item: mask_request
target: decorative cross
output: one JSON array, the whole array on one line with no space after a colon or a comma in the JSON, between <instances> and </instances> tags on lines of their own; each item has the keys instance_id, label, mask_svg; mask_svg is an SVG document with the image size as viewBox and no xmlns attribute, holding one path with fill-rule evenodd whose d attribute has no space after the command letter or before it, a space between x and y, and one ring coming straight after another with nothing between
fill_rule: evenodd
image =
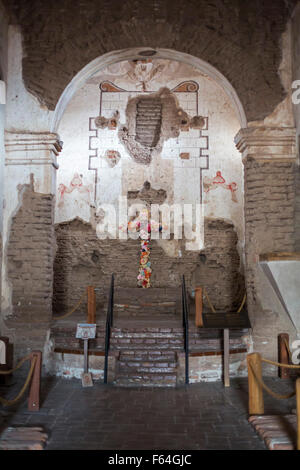
<instances>
[{"instance_id":1,"label":"decorative cross","mask_svg":"<svg viewBox=\"0 0 300 470\"><path fill-rule=\"evenodd\" d=\"M137 285L143 288L147 288L151 287L151 278L152 272L150 258L150 247L151 231L162 231L162 225L155 221L149 218L149 211L146 207L140 211L138 216L132 220L128 222L128 226L127 228L128 232L139 233L139 237L141 240L140 259L138 276L137 277Z\"/></svg>"}]
</instances>

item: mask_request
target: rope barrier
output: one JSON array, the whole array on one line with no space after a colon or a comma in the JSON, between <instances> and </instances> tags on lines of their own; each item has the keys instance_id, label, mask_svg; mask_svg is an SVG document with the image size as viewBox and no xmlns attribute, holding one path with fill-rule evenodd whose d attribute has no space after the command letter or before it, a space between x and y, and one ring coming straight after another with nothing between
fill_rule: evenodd
<instances>
[{"instance_id":1,"label":"rope barrier","mask_svg":"<svg viewBox=\"0 0 300 470\"><path fill-rule=\"evenodd\" d=\"M34 357L26 380L23 387L22 388L18 395L12 400L7 400L1 397L0 398L0 403L1 403L6 406L10 406L14 404L21 399L25 392L29 384L33 374L37 359L38 358ZM23 363L25 362L25 358L24 357Z\"/></svg>"},{"instance_id":2,"label":"rope barrier","mask_svg":"<svg viewBox=\"0 0 300 470\"><path fill-rule=\"evenodd\" d=\"M203 291L205 298L206 298L210 308L212 312L212 313L216 313L216 311L210 300L210 299L205 287L203 287ZM247 296L245 292L241 305L237 311L237 313L240 313L242 309L243 308L246 301Z\"/></svg>"},{"instance_id":3,"label":"rope barrier","mask_svg":"<svg viewBox=\"0 0 300 470\"><path fill-rule=\"evenodd\" d=\"M245 303L247 295L245 294L247 293L245 293L241 304L238 310L237 309L237 313L240 313Z\"/></svg>"},{"instance_id":4,"label":"rope barrier","mask_svg":"<svg viewBox=\"0 0 300 470\"><path fill-rule=\"evenodd\" d=\"M79 300L72 309L72 310L61 316L55 317L52 318L55 320L60 320L66 318L75 312L81 304L84 298L87 294L87 290L85 290L85 291L82 295Z\"/></svg>"},{"instance_id":5,"label":"rope barrier","mask_svg":"<svg viewBox=\"0 0 300 470\"><path fill-rule=\"evenodd\" d=\"M78 309L81 304L83 300L85 295L87 295L87 290L86 290L72 309L72 310L61 316L56 316L58 317L53 316L52 320L58 320L63 319L68 317ZM46 323L52 321L50 320L38 320L34 321L29 322L33 324L40 323Z\"/></svg>"},{"instance_id":6,"label":"rope barrier","mask_svg":"<svg viewBox=\"0 0 300 470\"><path fill-rule=\"evenodd\" d=\"M299 369L300 367L300 365L284 364L279 363L277 362L262 358L261 361L265 363L266 363L279 367L293 369Z\"/></svg>"},{"instance_id":7,"label":"rope barrier","mask_svg":"<svg viewBox=\"0 0 300 470\"><path fill-rule=\"evenodd\" d=\"M291 398L296 395L296 392L293 392L289 394L285 395L281 395L274 392L263 382L263 380L258 377L255 372L251 364L252 363L249 363L252 373L259 385L270 395L274 398L279 399L287 399ZM267 361L262 359L263 363Z\"/></svg>"},{"instance_id":8,"label":"rope barrier","mask_svg":"<svg viewBox=\"0 0 300 470\"><path fill-rule=\"evenodd\" d=\"M203 288L203 292L208 302L210 308L213 313L216 313L216 311L211 302L207 292L204 286Z\"/></svg>"},{"instance_id":9,"label":"rope barrier","mask_svg":"<svg viewBox=\"0 0 300 470\"><path fill-rule=\"evenodd\" d=\"M15 368L14 368L10 370L0 371L0 375L8 375L14 372L20 368L23 364L25 362L31 358L31 354L29 354L22 359L20 361Z\"/></svg>"}]
</instances>

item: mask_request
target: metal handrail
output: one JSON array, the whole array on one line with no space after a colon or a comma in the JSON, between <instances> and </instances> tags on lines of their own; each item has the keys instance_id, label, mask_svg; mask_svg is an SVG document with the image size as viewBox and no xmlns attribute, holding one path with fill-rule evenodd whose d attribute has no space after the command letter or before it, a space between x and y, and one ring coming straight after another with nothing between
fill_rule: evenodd
<instances>
[{"instance_id":1,"label":"metal handrail","mask_svg":"<svg viewBox=\"0 0 300 470\"><path fill-rule=\"evenodd\" d=\"M186 291L185 278L183 274L182 279L182 319L184 331L184 339L185 361L185 383L189 385L189 308L187 300L187 295Z\"/></svg>"},{"instance_id":2,"label":"metal handrail","mask_svg":"<svg viewBox=\"0 0 300 470\"><path fill-rule=\"evenodd\" d=\"M107 313L106 323L105 344L105 352L104 375L104 383L107 384L108 374L108 357L110 345L110 341L111 327L113 327L113 319L114 297L114 274L112 274L111 279L108 302Z\"/></svg>"}]
</instances>

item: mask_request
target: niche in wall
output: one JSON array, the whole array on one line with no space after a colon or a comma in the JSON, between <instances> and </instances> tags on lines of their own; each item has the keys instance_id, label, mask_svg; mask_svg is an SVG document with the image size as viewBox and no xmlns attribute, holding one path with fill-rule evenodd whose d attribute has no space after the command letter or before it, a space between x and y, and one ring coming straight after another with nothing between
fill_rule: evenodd
<instances>
[{"instance_id":1,"label":"niche in wall","mask_svg":"<svg viewBox=\"0 0 300 470\"><path fill-rule=\"evenodd\" d=\"M162 150L163 144L167 139L179 137L181 129L189 125L190 118L186 112L179 106L175 95L167 88L161 88L158 92L148 95L142 95L128 100L126 111L126 125L122 126L119 131L119 139L134 160L139 163L146 164L150 164L152 159L152 152L155 150L159 152Z\"/></svg>"}]
</instances>

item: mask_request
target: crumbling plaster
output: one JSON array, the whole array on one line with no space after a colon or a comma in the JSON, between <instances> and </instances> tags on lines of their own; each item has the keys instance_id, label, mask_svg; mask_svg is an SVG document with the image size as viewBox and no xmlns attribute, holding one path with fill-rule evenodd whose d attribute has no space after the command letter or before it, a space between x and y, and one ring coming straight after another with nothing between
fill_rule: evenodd
<instances>
[{"instance_id":1,"label":"crumbling plaster","mask_svg":"<svg viewBox=\"0 0 300 470\"><path fill-rule=\"evenodd\" d=\"M66 93L61 98L55 111L51 111L45 106L41 105L39 100L29 93L25 87L22 74L22 60L26 58L22 50L22 38L20 28L16 26L10 26L8 36L8 85L7 96L8 104L6 108L6 130L10 132L31 132L34 128L34 132L44 132L50 130L56 130L65 110L66 104L74 93L87 78L92 69L87 70L68 85ZM4 247L9 235L11 219L19 207L17 184L29 184L30 176L33 169L36 184L38 184L38 191L47 194L54 191L45 183L42 167L29 167L24 170L24 166L6 168L6 180L9 187L5 196ZM263 121L252 121L250 125L279 125L292 126L291 109L289 97L278 103L278 96L283 97L282 91L278 93L279 88L277 83L276 104L273 98L267 101L273 110L268 117L264 117ZM247 124L243 107L234 89L224 80L226 92L232 97L235 108L239 114L239 121L244 128ZM9 312L11 304L10 299L9 288L6 279L4 260L4 273L2 277L5 287L3 301L4 312ZM115 62L126 55L115 54L104 56L103 66ZM159 57L172 58L176 57L183 60L192 56L186 54L175 56L173 51L164 50ZM276 307L274 299L263 306L265 311L269 310L281 311ZM138 58L138 48L133 52L127 50L128 58ZM95 59L94 72L99 70L99 60ZM299 119L296 109L295 114L297 126L299 130ZM63 75L67 85L70 75ZM218 79L220 78L220 73L214 70ZM49 74L49 78L53 80L54 74ZM195 65L203 62L197 59ZM206 70L211 71L211 66L207 66ZM55 180L54 172L51 179ZM294 63L297 68L297 59ZM264 295L263 291L259 296Z\"/></svg>"},{"instance_id":2,"label":"crumbling plaster","mask_svg":"<svg viewBox=\"0 0 300 470\"><path fill-rule=\"evenodd\" d=\"M88 122L91 117L97 118L99 111L99 84L107 80L124 90L132 90L132 97L143 95L123 71L127 62L122 62L119 68L109 66L101 72L95 74L74 94L67 107L58 130L65 146L59 158L58 189L62 185L67 188L63 201L58 200L56 211L56 222L62 222L78 216L92 223L93 213L90 208L93 199L95 182L95 173L87 168L98 168L98 184L96 204L105 203L117 203L120 194L125 195L130 191L141 189L145 181L149 181L154 189L164 189L167 193L167 204L200 202L200 168L203 180L209 178L202 192L206 217L217 217L233 221L239 236L240 249L243 243L243 182L241 157L234 144L234 137L240 126L239 115L234 103L228 97L226 91L208 75L192 67L176 61L153 59L165 68L158 77L153 79L148 88L154 92L161 90L166 86L171 90L181 83L189 80L199 84L198 99L191 93L172 93L179 102L177 110L171 107L167 115L163 117L160 144L152 153L152 161L147 165L142 165L134 161L127 149L121 142L116 130L98 129L97 139L91 124L92 132L88 131ZM134 134L134 124L128 125L127 121L134 123L135 115L132 111L137 98L129 100L131 94L127 92L102 94L102 116L107 119L118 111L119 117L118 125L120 130L125 124ZM207 116L208 128L202 132L206 137L199 138L199 129L180 130L175 122L178 111L192 119L197 109L200 116ZM233 194L227 189L213 186L213 179L218 171L222 173L228 185L234 182L237 186L236 201L232 200ZM110 168L103 158L108 148L119 152L121 159L114 168ZM72 180L74 173L81 175L81 185L77 191ZM208 155L210 160L209 169L205 169L207 164L205 157L199 158L201 146L205 149L202 155ZM181 160L180 155L183 151L189 154L188 160ZM89 135L91 150L87 146ZM97 158L93 156L97 150ZM126 105L128 99L130 106Z\"/></svg>"},{"instance_id":3,"label":"crumbling plaster","mask_svg":"<svg viewBox=\"0 0 300 470\"><path fill-rule=\"evenodd\" d=\"M146 0L125 2L118 0L113 2L88 0L82 1L71 9L68 0L60 0L58 9L56 1L46 4L37 0L26 2L15 0L4 0L4 4L11 16L12 21L21 25L24 39L24 46L26 53L23 60L24 80L27 88L52 110L63 91L78 71L97 57L104 55L109 51L117 51L123 48L129 49L138 45L144 48L159 48L172 49L198 57L206 61L221 72L233 84L244 106L249 121L264 119L285 96L277 72L281 58L280 37L285 28L286 22L297 0L279 0L275 2L255 0L248 2L241 0L219 2L215 0L208 2L204 0L194 0L187 2L177 2L173 0L159 0L153 3Z\"/></svg>"}]
</instances>

